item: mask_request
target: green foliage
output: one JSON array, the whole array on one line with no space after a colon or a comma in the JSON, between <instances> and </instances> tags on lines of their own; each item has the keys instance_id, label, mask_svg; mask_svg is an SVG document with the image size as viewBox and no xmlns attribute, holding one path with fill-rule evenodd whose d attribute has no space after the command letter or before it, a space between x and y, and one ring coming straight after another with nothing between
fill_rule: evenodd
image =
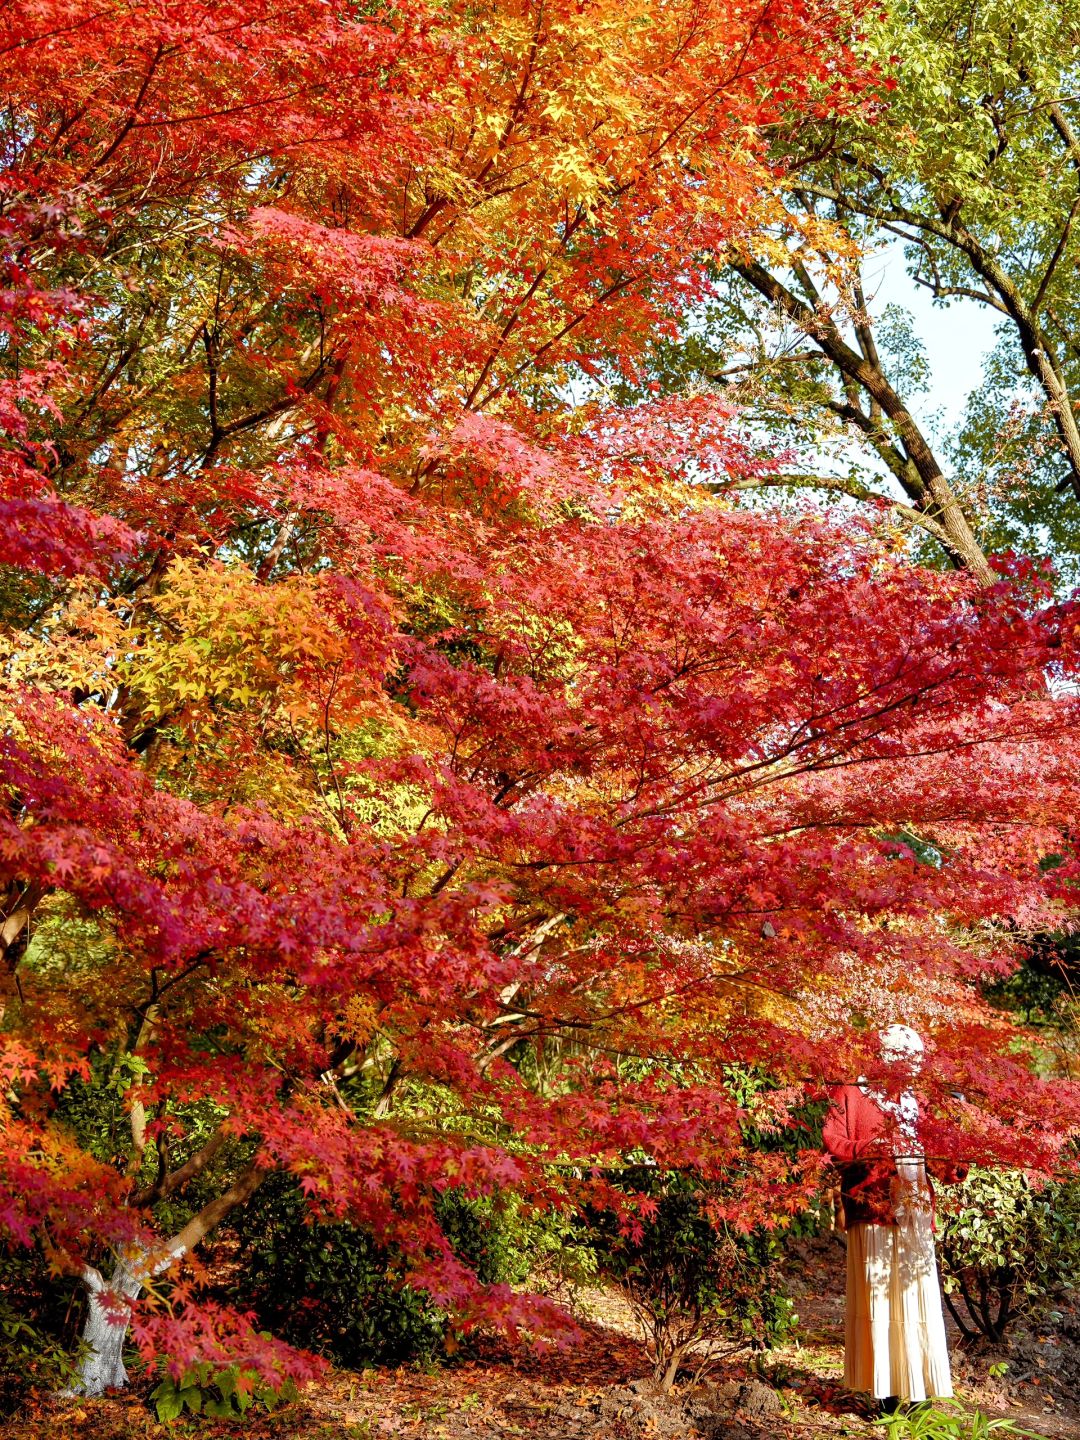
<instances>
[{"instance_id":1,"label":"green foliage","mask_svg":"<svg viewBox=\"0 0 1080 1440\"><path fill-rule=\"evenodd\" d=\"M268 1179L234 1222L241 1245L242 1270L235 1283L238 1303L255 1310L262 1322L286 1339L351 1366L433 1359L442 1351L449 1317L423 1292L408 1284L405 1260L396 1247L379 1244L370 1233L355 1226L312 1221L309 1208L298 1186L285 1175ZM458 1256L486 1283L522 1283L538 1260L558 1246L557 1230L527 1217L515 1197L472 1199L453 1189L438 1198L437 1219Z\"/></svg>"},{"instance_id":2,"label":"green foliage","mask_svg":"<svg viewBox=\"0 0 1080 1440\"><path fill-rule=\"evenodd\" d=\"M513 1197L501 1204L490 1197L471 1198L456 1189L445 1192L436 1204L440 1225L456 1253L470 1265L483 1283L521 1284L527 1279L536 1258L531 1242L539 1238L524 1216L522 1209Z\"/></svg>"},{"instance_id":3,"label":"green foliage","mask_svg":"<svg viewBox=\"0 0 1080 1440\"><path fill-rule=\"evenodd\" d=\"M828 1100L813 1101L800 1105L788 1112L789 1124L761 1126L752 1119L756 1100L779 1086L778 1080L760 1067L741 1065L727 1065L724 1072L725 1088L734 1101L749 1112L749 1117L740 1121L740 1131L748 1149L761 1153L782 1154L793 1160L802 1149L821 1149L823 1124L828 1107Z\"/></svg>"},{"instance_id":4,"label":"green foliage","mask_svg":"<svg viewBox=\"0 0 1080 1440\"><path fill-rule=\"evenodd\" d=\"M974 1168L962 1184L943 1188L940 1201L942 1275L947 1303L963 1333L970 1338L978 1333L999 1341L1015 1318L1034 1314L1049 1307L1057 1293L1080 1285L1080 1184L1073 1182L1035 1188L1021 1172Z\"/></svg>"},{"instance_id":5,"label":"green foliage","mask_svg":"<svg viewBox=\"0 0 1080 1440\"><path fill-rule=\"evenodd\" d=\"M722 1199L717 1187L711 1191L689 1174L651 1171L644 1167L633 1172L633 1189L656 1203L656 1216L645 1221L640 1239L628 1235L612 1211L595 1215L593 1241L599 1254L601 1270L621 1286L644 1332L656 1379L667 1389L684 1365L702 1375L722 1352L748 1343L760 1347L774 1346L789 1335L797 1320L792 1302L780 1292L776 1267L780 1246L776 1236L761 1229L745 1235L710 1214L710 1203Z\"/></svg>"},{"instance_id":6,"label":"green foliage","mask_svg":"<svg viewBox=\"0 0 1080 1440\"><path fill-rule=\"evenodd\" d=\"M1013 1012L1024 1025L1052 1031L1070 1031L1075 1023L1076 1006L1074 977L1080 970L1080 937L1062 932L1037 937L1031 952L1022 965L1006 978L987 988L985 992L991 1003Z\"/></svg>"},{"instance_id":7,"label":"green foliage","mask_svg":"<svg viewBox=\"0 0 1080 1440\"><path fill-rule=\"evenodd\" d=\"M992 1419L977 1409L969 1410L954 1400L942 1404L924 1403L882 1418L874 1423L883 1430L887 1440L986 1440L987 1436L1019 1437L1023 1440L1043 1440L1033 1432L1022 1429L1006 1418Z\"/></svg>"},{"instance_id":8,"label":"green foliage","mask_svg":"<svg viewBox=\"0 0 1080 1440\"><path fill-rule=\"evenodd\" d=\"M298 1186L285 1176L273 1176L239 1214L235 1225L241 1242L242 1269L236 1281L237 1301L253 1308L261 1321L282 1338L348 1365L397 1362L414 1358L429 1358L439 1349L445 1331L445 1317L425 1295L405 1284L402 1256L390 1248L379 1246L367 1232L351 1226L310 1222L310 1210Z\"/></svg>"},{"instance_id":9,"label":"green foliage","mask_svg":"<svg viewBox=\"0 0 1080 1440\"><path fill-rule=\"evenodd\" d=\"M908 272L946 303L980 296L999 321L1006 309L1015 323L999 323L996 348L984 365L983 382L971 396L960 432L944 438L960 498L988 550L1011 546L1029 553L1051 552L1074 579L1078 513L1053 418L1055 402L1040 381L1033 355L1048 353L1064 390L1074 395L1080 374L1077 368L1074 206L1077 180L1072 150L1079 121L1074 72L1080 50L1080 10L1074 0L975 0L896 0L866 26L866 53L888 79L888 124L869 111L855 118L817 169L814 183L843 197L837 207L857 236L860 221L871 235L882 220L891 235L903 235ZM914 374L898 366L895 352L886 366L905 399L915 394ZM1014 319L1023 312L1039 330L1025 342Z\"/></svg>"},{"instance_id":10,"label":"green foliage","mask_svg":"<svg viewBox=\"0 0 1080 1440\"><path fill-rule=\"evenodd\" d=\"M992 1002L1015 1013L1025 1026L1043 1026L1060 1022L1060 1008L1062 1000L1069 998L1066 983L1062 978L1024 963L1016 972L988 989L987 993Z\"/></svg>"},{"instance_id":11,"label":"green foliage","mask_svg":"<svg viewBox=\"0 0 1080 1440\"><path fill-rule=\"evenodd\" d=\"M789 1124L757 1124L752 1117L740 1120L740 1130L745 1147L753 1152L784 1155L789 1161L795 1161L801 1150L819 1151L823 1148L822 1130L830 1102L825 1098L799 1105L788 1113ZM730 1065L725 1068L725 1087L732 1098L752 1116L757 1098L776 1088L778 1081L760 1067ZM794 1239L819 1234L831 1223L832 1203L828 1196L805 1201L805 1208L785 1219L784 1237Z\"/></svg>"},{"instance_id":12,"label":"green foliage","mask_svg":"<svg viewBox=\"0 0 1080 1440\"><path fill-rule=\"evenodd\" d=\"M130 1089L146 1077L147 1067L140 1056L124 1049L92 1055L87 1079L76 1078L66 1085L59 1097L55 1113L87 1152L108 1164L130 1146ZM173 1234L225 1186L232 1165L247 1153L243 1145L229 1140L211 1162L180 1191L154 1203L153 1218L163 1232ZM176 1167L201 1148L217 1129L226 1111L211 1100L202 1099L189 1103L168 1102L159 1114L184 1129L184 1148L169 1151L169 1162ZM158 1153L153 1143L147 1147L142 1166L131 1176L136 1188L153 1182L158 1164ZM199 1037L197 1043L206 1043L206 1037Z\"/></svg>"},{"instance_id":13,"label":"green foliage","mask_svg":"<svg viewBox=\"0 0 1080 1440\"><path fill-rule=\"evenodd\" d=\"M53 1282L41 1256L33 1252L0 1253L0 1414L16 1411L28 1394L35 1390L50 1392L69 1384L81 1363L81 1353L73 1353L70 1334L65 1333L64 1319L70 1308L72 1285Z\"/></svg>"},{"instance_id":14,"label":"green foliage","mask_svg":"<svg viewBox=\"0 0 1080 1440\"><path fill-rule=\"evenodd\" d=\"M268 1386L256 1372L231 1366L218 1371L206 1361L185 1372L178 1381L166 1376L150 1394L159 1420L168 1423L180 1418L186 1412L221 1419L243 1419L253 1411L273 1412L279 1405L295 1398L296 1388L288 1379L279 1387Z\"/></svg>"},{"instance_id":15,"label":"green foliage","mask_svg":"<svg viewBox=\"0 0 1080 1440\"><path fill-rule=\"evenodd\" d=\"M1080 312L1077 305L1076 157L1080 122L1075 76L1080 47L1080 6L1073 0L893 0L868 12L857 43L880 78L877 101L817 126L801 112L773 134L778 158L799 176L788 192L791 231L783 248L770 236L759 239L757 259L805 307L801 320L742 276L683 324L685 335L663 342L649 373L666 389L723 382L754 434L794 457L776 469L794 483L780 491L769 477L768 504L810 488L865 502L868 493L897 493L880 482L887 468L916 509L924 508L908 445L880 404L824 355L822 311L843 342L888 385L908 413L902 430L921 432L986 554L1011 548L1029 555L1052 554L1065 587L1077 580L1080 468L1075 431L1061 423L1080 387ZM982 305L989 355L972 354L964 419L917 404L939 370L958 370L949 354L923 351L912 314L879 300L893 290L900 263L920 290L963 317ZM912 553L925 563L942 563L942 547L916 525ZM885 513L874 517L884 535L896 522ZM940 379L963 383L963 368Z\"/></svg>"}]
</instances>

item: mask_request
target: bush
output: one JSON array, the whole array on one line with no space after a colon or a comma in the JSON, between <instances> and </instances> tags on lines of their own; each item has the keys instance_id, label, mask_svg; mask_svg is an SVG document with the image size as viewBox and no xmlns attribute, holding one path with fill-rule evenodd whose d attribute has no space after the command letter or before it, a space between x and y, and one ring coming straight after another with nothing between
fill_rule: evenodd
<instances>
[{"instance_id":1,"label":"bush","mask_svg":"<svg viewBox=\"0 0 1080 1440\"><path fill-rule=\"evenodd\" d=\"M299 1187L287 1175L270 1177L236 1218L235 1229L240 1241L241 1274L235 1282L238 1302L255 1311L261 1323L285 1339L350 1366L432 1359L442 1348L449 1317L424 1294L407 1283L403 1256L394 1247L380 1245L370 1233L351 1225L314 1222ZM472 1199L453 1189L438 1199L438 1218L457 1255L474 1270L483 1283L521 1283L529 1273L534 1238L513 1200Z\"/></svg>"},{"instance_id":2,"label":"bush","mask_svg":"<svg viewBox=\"0 0 1080 1440\"><path fill-rule=\"evenodd\" d=\"M441 1194L436 1207L438 1219L456 1254L470 1265L483 1284L521 1284L527 1280L536 1257L534 1227L522 1219L520 1208L513 1196L496 1202L490 1197L470 1198L457 1188Z\"/></svg>"},{"instance_id":3,"label":"bush","mask_svg":"<svg viewBox=\"0 0 1080 1440\"><path fill-rule=\"evenodd\" d=\"M1029 1317L1050 1306L1057 1295L1080 1284L1080 1183L1050 1184L1036 1189L1021 1172L974 1168L962 1184L941 1188L939 1211L941 1268L946 1301L964 1336L969 1340L981 1335L1000 1342L1010 1324L1019 1317Z\"/></svg>"},{"instance_id":4,"label":"bush","mask_svg":"<svg viewBox=\"0 0 1080 1440\"><path fill-rule=\"evenodd\" d=\"M239 1215L235 1226L240 1240L241 1272L236 1281L237 1301L253 1309L263 1324L286 1340L351 1366L430 1356L442 1342L446 1321L425 1295L404 1283L404 1265L397 1251L378 1245L368 1232L347 1225L310 1222L310 1210L298 1185L283 1175L269 1178Z\"/></svg>"},{"instance_id":5,"label":"bush","mask_svg":"<svg viewBox=\"0 0 1080 1440\"><path fill-rule=\"evenodd\" d=\"M290 1380L277 1387L266 1385L255 1371L245 1371L232 1366L217 1370L208 1363L204 1362L185 1372L178 1381L167 1375L150 1394L159 1421L169 1423L181 1417L185 1411L215 1419L243 1419L253 1407L270 1414L282 1403L295 1399L296 1387Z\"/></svg>"},{"instance_id":6,"label":"bush","mask_svg":"<svg viewBox=\"0 0 1080 1440\"><path fill-rule=\"evenodd\" d=\"M20 1249L0 1252L0 1415L18 1411L32 1392L50 1392L71 1382L81 1359L76 1340L81 1298L73 1281L55 1279L40 1252Z\"/></svg>"},{"instance_id":7,"label":"bush","mask_svg":"<svg viewBox=\"0 0 1080 1440\"><path fill-rule=\"evenodd\" d=\"M616 1218L610 1211L596 1217L594 1240L602 1269L621 1286L644 1334L655 1377L662 1389L669 1390L681 1368L692 1368L699 1378L725 1353L748 1344L763 1348L778 1343L790 1333L795 1320L792 1303L778 1290L777 1261L780 1247L773 1234L760 1230L744 1235L711 1220L707 1212L709 1190L691 1176L644 1170L634 1171L637 1193L646 1193L658 1204L655 1218L646 1222L640 1241L621 1234Z\"/></svg>"}]
</instances>

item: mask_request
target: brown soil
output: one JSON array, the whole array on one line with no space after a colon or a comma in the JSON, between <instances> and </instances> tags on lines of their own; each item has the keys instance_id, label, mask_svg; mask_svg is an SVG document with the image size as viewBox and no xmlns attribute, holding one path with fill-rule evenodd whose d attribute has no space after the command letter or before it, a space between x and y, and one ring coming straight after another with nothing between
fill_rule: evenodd
<instances>
[{"instance_id":1,"label":"brown soil","mask_svg":"<svg viewBox=\"0 0 1080 1440\"><path fill-rule=\"evenodd\" d=\"M842 1389L843 1240L837 1236L804 1243L792 1249L787 1280L800 1312L800 1341L756 1360L748 1354L724 1361L706 1383L661 1396L647 1379L649 1366L630 1314L617 1295L597 1290L582 1298L582 1343L571 1352L520 1352L495 1342L482 1342L464 1359L430 1372L410 1368L331 1373L285 1410L238 1424L189 1420L168 1428L156 1422L140 1394L93 1403L45 1399L0 1425L0 1440L140 1440L172 1434L271 1440L494 1440L520 1435L555 1440L815 1440L819 1437L882 1437L867 1401ZM1080 1313L1065 1310L1052 1332L1018 1332L1005 1354L954 1349L954 1374L959 1400L1024 1430L1054 1440L1080 1440ZM989 1366L1004 1359L1010 1367L1002 1379L990 1379Z\"/></svg>"}]
</instances>

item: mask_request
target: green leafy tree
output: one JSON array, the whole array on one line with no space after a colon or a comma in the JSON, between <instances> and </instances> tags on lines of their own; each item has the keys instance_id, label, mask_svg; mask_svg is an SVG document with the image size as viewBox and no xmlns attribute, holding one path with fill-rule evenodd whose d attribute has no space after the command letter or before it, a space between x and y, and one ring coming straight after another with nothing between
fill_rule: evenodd
<instances>
[{"instance_id":1,"label":"green leafy tree","mask_svg":"<svg viewBox=\"0 0 1080 1440\"><path fill-rule=\"evenodd\" d=\"M860 45L878 83L872 101L816 122L802 109L772 131L775 154L785 171L773 211L715 258L730 283L656 344L649 382L674 391L723 385L761 445L763 463L755 474L720 482L730 489L792 497L808 490L869 516L901 544L913 539L920 560L966 567L988 580L988 554L1005 549L1051 554L1068 579L1076 578L1080 512L1080 433L1076 411L1080 373L1080 311L1076 297L1080 203L1080 7L1075 0L1028 0L1022 3L898 0L868 15ZM996 343L978 380L975 360L966 413L949 428L926 410L925 395L945 359L922 349L909 312L875 295L884 250L902 251L910 279L942 307L981 305L996 322Z\"/></svg>"}]
</instances>

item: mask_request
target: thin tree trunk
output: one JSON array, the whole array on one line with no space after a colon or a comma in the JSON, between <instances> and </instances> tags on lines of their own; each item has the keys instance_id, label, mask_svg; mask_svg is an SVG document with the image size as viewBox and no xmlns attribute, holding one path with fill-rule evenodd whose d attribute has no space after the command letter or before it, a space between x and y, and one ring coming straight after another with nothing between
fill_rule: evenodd
<instances>
[{"instance_id":1,"label":"thin tree trunk","mask_svg":"<svg viewBox=\"0 0 1080 1440\"><path fill-rule=\"evenodd\" d=\"M30 925L34 911L43 893L43 887L35 884L22 885L16 882L8 886L6 893L0 899L0 1021L4 1015L8 998L20 993L16 971L30 939Z\"/></svg>"},{"instance_id":2,"label":"thin tree trunk","mask_svg":"<svg viewBox=\"0 0 1080 1440\"><path fill-rule=\"evenodd\" d=\"M683 1356L681 1347L672 1356L666 1369L660 1379L659 1384L660 1390L665 1393L670 1392L676 1379Z\"/></svg>"},{"instance_id":3,"label":"thin tree trunk","mask_svg":"<svg viewBox=\"0 0 1080 1440\"><path fill-rule=\"evenodd\" d=\"M892 194L876 202L854 192L840 191L838 180L836 190L822 185L809 185L809 193L890 229L904 239L918 240L895 227L903 226L951 246L965 257L986 288L985 294L967 290L963 291L1011 318L1028 368L1049 402L1055 427L1069 468L1069 483L1075 495L1080 497L1080 431L1062 368L1039 317L1050 272L1045 273L1034 299L1029 303L996 254L984 246L959 218L964 197L956 195L933 214L907 208ZM1069 129L1063 130L1057 122L1065 118L1059 107L1050 106L1050 115L1074 162L1080 170L1080 147ZM1051 262L1051 272L1060 260L1060 253ZM1060 248L1063 252L1071 215ZM943 287L935 293L950 294L949 287Z\"/></svg>"}]
</instances>

